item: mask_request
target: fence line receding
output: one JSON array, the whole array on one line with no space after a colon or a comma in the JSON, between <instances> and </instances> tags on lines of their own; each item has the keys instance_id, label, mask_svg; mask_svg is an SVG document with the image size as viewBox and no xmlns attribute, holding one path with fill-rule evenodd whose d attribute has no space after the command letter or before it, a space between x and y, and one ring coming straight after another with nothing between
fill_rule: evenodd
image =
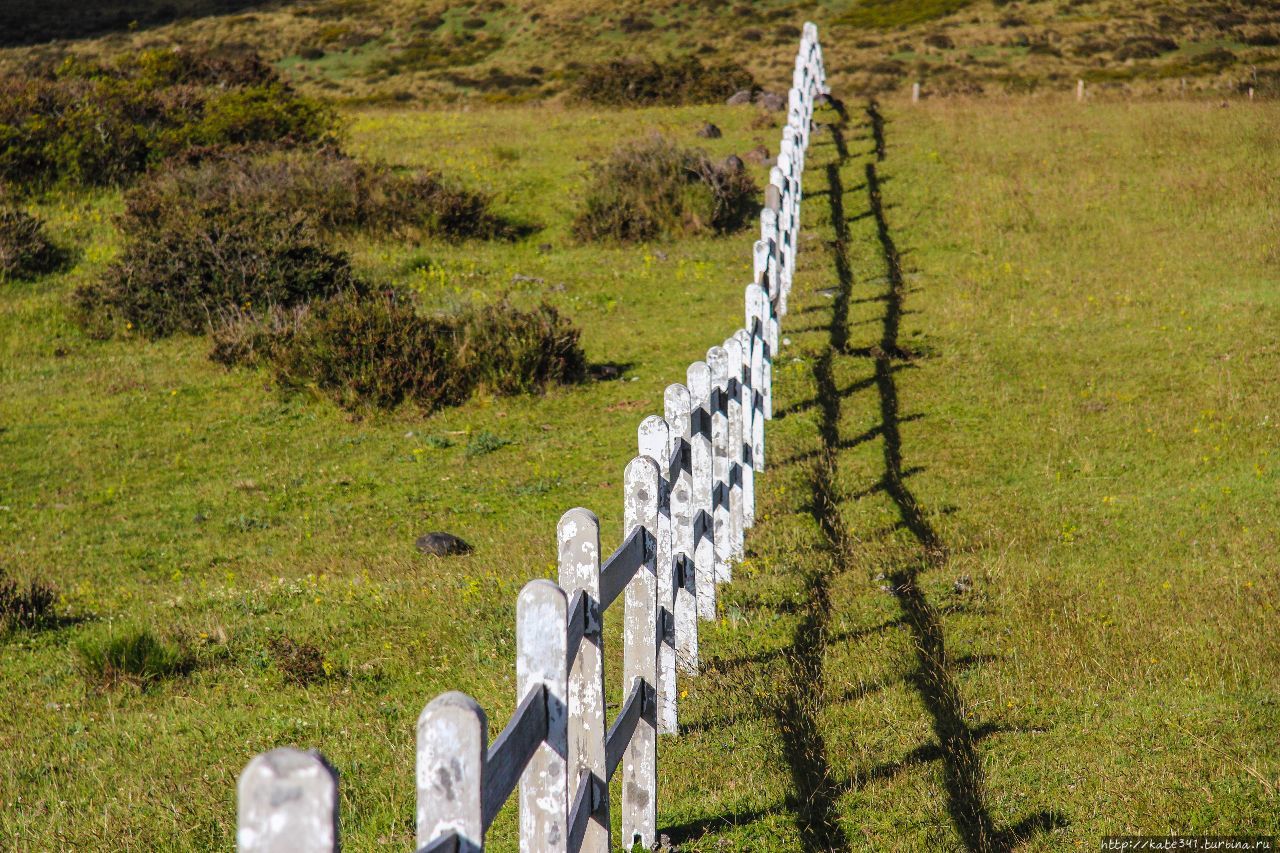
<instances>
[{"instance_id":1,"label":"fence line receding","mask_svg":"<svg viewBox=\"0 0 1280 853\"><path fill-rule=\"evenodd\" d=\"M558 581L532 580L518 595L516 615L516 712L491 742L486 712L469 695L448 691L429 702L417 721L417 851L481 851L491 822L511 796L518 796L520 850L595 853L640 842L649 849L657 843L658 736L677 733L679 679L698 670L698 621L716 619L716 586L729 581L755 517L756 475L765 469L765 422L772 417L772 362L795 268L800 216L801 180L815 103L828 92L817 28L806 22L795 63L786 124L760 216L760 238L753 246L753 281L745 288L744 326L689 367L684 381L665 388L663 414L648 417L638 426L637 455L626 467L623 500L624 536L621 544L602 560L597 516L585 508L569 509L557 523ZM250 760L239 780L237 845L241 853L334 852L340 848L337 775L320 754L282 747ZM611 721L606 714L602 616L610 606L622 608L624 703ZM621 839L611 839L610 781L621 775Z\"/></svg>"}]
</instances>

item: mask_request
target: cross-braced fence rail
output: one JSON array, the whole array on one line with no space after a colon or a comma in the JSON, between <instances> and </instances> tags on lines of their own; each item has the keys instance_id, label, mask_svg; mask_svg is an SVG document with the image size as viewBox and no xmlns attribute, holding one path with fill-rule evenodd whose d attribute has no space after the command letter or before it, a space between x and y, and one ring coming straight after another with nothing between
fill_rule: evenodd
<instances>
[{"instance_id":1,"label":"cross-braced fence rail","mask_svg":"<svg viewBox=\"0 0 1280 853\"><path fill-rule=\"evenodd\" d=\"M744 531L755 523L754 475L765 468L765 421L772 417L772 362L795 268L803 169L815 104L828 90L816 26L806 23L797 55L783 136L761 214L761 234L753 249L753 282L745 290L744 327L687 368L686 382L666 387L663 416L649 416L638 426L638 455L627 465L624 482L624 541L602 562L597 516L583 507L566 511L557 525L559 581L533 580L518 595L516 624L517 711L491 744L485 712L470 696L446 692L428 703L417 723L416 828L418 851L482 851L487 828L518 789L521 851L597 852L611 849L609 782L621 771L621 845L653 847L657 839L657 736L678 731L678 677L698 671L698 620L715 620L717 585L730 580L733 563L742 556ZM244 853L339 850L337 775L319 753L282 748L256 756L240 775L237 847ZM623 611L623 682L626 700L611 722L606 719L602 616L621 599Z\"/></svg>"}]
</instances>

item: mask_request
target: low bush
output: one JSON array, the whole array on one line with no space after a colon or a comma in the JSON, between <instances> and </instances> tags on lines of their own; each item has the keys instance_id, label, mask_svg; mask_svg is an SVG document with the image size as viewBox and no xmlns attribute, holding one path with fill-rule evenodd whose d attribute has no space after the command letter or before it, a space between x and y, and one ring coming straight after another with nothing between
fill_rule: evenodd
<instances>
[{"instance_id":1,"label":"low bush","mask_svg":"<svg viewBox=\"0 0 1280 853\"><path fill-rule=\"evenodd\" d=\"M94 186L123 184L156 162L192 147L263 142L275 144L313 143L333 137L336 115L322 103L299 95L275 77L274 72L252 53L187 64L186 55L173 51L151 51L106 65L70 60L52 71L27 77L10 76L0 82L0 178L29 193L60 184Z\"/></svg>"},{"instance_id":2,"label":"low bush","mask_svg":"<svg viewBox=\"0 0 1280 853\"><path fill-rule=\"evenodd\" d=\"M693 55L681 58L669 58L661 62L650 59L617 59L589 66L581 71L574 83L573 92L578 98L597 104L621 106L692 104L720 102L741 90L757 89L753 76L742 66L732 62L705 65Z\"/></svg>"},{"instance_id":3,"label":"low bush","mask_svg":"<svg viewBox=\"0 0 1280 853\"><path fill-rule=\"evenodd\" d=\"M363 163L334 150L263 152L252 147L193 152L183 161L153 171L125 196L126 210L122 223L126 236L166 228L169 220L188 218L193 207L208 216L219 216L228 211L272 212L284 218L300 212L325 231L417 232L456 238L509 236L513 227L489 212L489 197L455 186L432 173L398 174L385 165Z\"/></svg>"},{"instance_id":4,"label":"low bush","mask_svg":"<svg viewBox=\"0 0 1280 853\"><path fill-rule=\"evenodd\" d=\"M144 628L125 628L87 637L75 645L80 668L86 679L106 689L128 683L143 689L157 681L187 674L195 667L195 655L181 643L163 640Z\"/></svg>"},{"instance_id":5,"label":"low bush","mask_svg":"<svg viewBox=\"0 0 1280 853\"><path fill-rule=\"evenodd\" d=\"M43 582L33 579L24 586L9 576L6 570L0 567L0 633L17 629L29 629L38 628L54 619L54 607L57 597L55 590Z\"/></svg>"},{"instance_id":6,"label":"low bush","mask_svg":"<svg viewBox=\"0 0 1280 853\"><path fill-rule=\"evenodd\" d=\"M574 221L574 234L583 241L638 241L711 232L724 233L739 229L756 210L757 186L740 161L734 159L718 165L700 150L683 148L657 135L619 147L608 160L594 167L595 178L585 194L584 206Z\"/></svg>"},{"instance_id":7,"label":"low bush","mask_svg":"<svg viewBox=\"0 0 1280 853\"><path fill-rule=\"evenodd\" d=\"M545 303L530 311L519 311L504 301L495 306L470 312L457 323L455 333L459 367L473 386L498 395L512 395L539 392L551 382L579 382L587 374L585 356L579 344L580 332L551 306Z\"/></svg>"},{"instance_id":8,"label":"low bush","mask_svg":"<svg viewBox=\"0 0 1280 853\"><path fill-rule=\"evenodd\" d=\"M119 258L110 265L101 280L80 286L73 295L77 314L84 329L98 336L108 336L123 325L153 339L179 332L202 333L218 315L235 308L291 307L346 291L360 291L365 286L353 275L347 254L333 250L303 218L283 218L268 211L232 210L212 218L193 208L186 217L166 217L163 227L141 227L134 231Z\"/></svg>"},{"instance_id":9,"label":"low bush","mask_svg":"<svg viewBox=\"0 0 1280 853\"><path fill-rule=\"evenodd\" d=\"M419 316L411 304L391 296L363 298L347 296L316 304L293 332L275 337L268 350L276 378L287 388L312 387L333 398L341 407L352 410L368 407L390 409L411 400L427 411L463 402L469 389L456 366L454 337L450 325L436 319Z\"/></svg>"},{"instance_id":10,"label":"low bush","mask_svg":"<svg viewBox=\"0 0 1280 853\"><path fill-rule=\"evenodd\" d=\"M12 279L29 279L53 272L63 267L68 259L68 253L50 240L40 219L16 208L0 207L0 281Z\"/></svg>"},{"instance_id":11,"label":"low bush","mask_svg":"<svg viewBox=\"0 0 1280 853\"><path fill-rule=\"evenodd\" d=\"M372 408L390 409L410 401L426 412L461 403L479 389L502 395L539 392L551 384L580 381L586 374L586 360L579 344L579 331L549 305L524 312L504 301L455 316L421 316L411 303L390 294L361 296L351 293L316 303L304 311L235 312L214 329L212 358L226 364L268 365L284 388L315 388L349 410Z\"/></svg>"}]
</instances>

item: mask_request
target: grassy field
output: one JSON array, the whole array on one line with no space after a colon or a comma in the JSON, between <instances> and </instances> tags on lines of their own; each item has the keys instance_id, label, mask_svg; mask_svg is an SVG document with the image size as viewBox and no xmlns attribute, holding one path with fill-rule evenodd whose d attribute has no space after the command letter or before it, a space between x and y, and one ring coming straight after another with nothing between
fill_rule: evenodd
<instances>
[{"instance_id":1,"label":"grassy field","mask_svg":"<svg viewBox=\"0 0 1280 853\"><path fill-rule=\"evenodd\" d=\"M809 163L804 214L811 231L779 380L782 419L775 420L764 522L754 531L749 569L737 574L713 648L720 659L691 690L695 710L689 736L668 746L666 815L689 849L835 849L1089 849L1109 833L1276 832L1280 753L1272 736L1278 721L1276 480L1277 243L1274 109L1221 110L1157 102L1100 106L1015 101L886 108L883 161L876 161L870 122L856 110L836 141L823 137Z\"/></svg>"},{"instance_id":2,"label":"grassy field","mask_svg":"<svg viewBox=\"0 0 1280 853\"><path fill-rule=\"evenodd\" d=\"M806 178L801 267L777 377L762 514L719 621L704 633L707 673L688 683L686 732L662 743L660 818L672 841L689 850L1089 848L1108 832L1278 832L1277 479L1277 174L1280 111L1268 102L1222 109L1197 102L1072 103L1050 99L887 101L876 124L851 97L846 120L824 110ZM538 398L480 399L425 419L411 412L354 419L319 397L281 395L259 371L226 371L207 361L205 339L90 341L70 322L65 300L75 283L99 274L116 249L117 192L49 198L35 206L82 256L71 272L0 291L0 560L14 575L46 577L60 588L64 626L10 635L0 646L0 839L11 849L227 849L232 843L235 775L252 754L284 743L320 747L341 771L347 849L408 848L413 836L413 723L424 702L445 688L472 692L499 725L514 707L514 594L528 578L553 575L554 520L579 504L601 514L607 544L619 539L621 474L640 418L660 408L662 389L738 324L751 235L609 250L573 244L568 229L590 162L619 142L656 130L723 155L777 142L778 128L753 126L755 110L718 107L607 112L544 106L466 111L369 110L350 113L349 149L401 165L432 165L498 194L500 211L542 228L515 244L355 240L350 247L366 275L412 287L434 306L510 289L517 300L548 298L580 324L591 361L623 365L622 378L560 389ZM194 673L147 689L96 690L77 670L75 644L135 623L184 639L199 651ZM323 650L326 677L304 688L289 682L269 651L281 633ZM414 537L439 528L468 538L476 554L446 561L418 555ZM494 849L514 849L510 809L493 833ZM707 119L724 129L722 140L694 140Z\"/></svg>"}]
</instances>

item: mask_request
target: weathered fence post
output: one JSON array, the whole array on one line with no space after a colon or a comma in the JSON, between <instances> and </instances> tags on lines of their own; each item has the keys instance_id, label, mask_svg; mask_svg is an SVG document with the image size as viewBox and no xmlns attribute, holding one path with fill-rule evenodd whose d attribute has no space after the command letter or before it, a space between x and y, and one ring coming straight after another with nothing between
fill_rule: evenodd
<instances>
[{"instance_id":1,"label":"weathered fence post","mask_svg":"<svg viewBox=\"0 0 1280 853\"><path fill-rule=\"evenodd\" d=\"M716 616L716 553L714 533L715 494L714 457L712 442L712 381L710 366L702 361L691 364L687 370L687 379L690 396L690 434L693 530L696 597L698 616L704 620L714 620Z\"/></svg>"},{"instance_id":2,"label":"weathered fence post","mask_svg":"<svg viewBox=\"0 0 1280 853\"><path fill-rule=\"evenodd\" d=\"M544 742L537 748L520 778L519 789L520 823L520 848L523 853L550 853L567 850L568 834L568 647L568 600L563 590L551 580L535 579L525 585L517 598L516 653L516 696L517 706L533 688L545 686L547 730Z\"/></svg>"},{"instance_id":3,"label":"weathered fence post","mask_svg":"<svg viewBox=\"0 0 1280 853\"><path fill-rule=\"evenodd\" d=\"M751 371L752 337L745 329L740 329L734 334L741 356L739 367L740 417L739 456L741 467L742 497L742 525L744 531L754 526L755 516L754 464L753 459L753 437L755 414L754 398L755 394Z\"/></svg>"},{"instance_id":4,"label":"weathered fence post","mask_svg":"<svg viewBox=\"0 0 1280 853\"><path fill-rule=\"evenodd\" d=\"M417 846L421 848L451 832L457 836L459 853L476 853L484 848L483 779L488 743L487 720L483 709L468 695L454 691L439 695L423 709L417 724L416 782L417 792L416 825Z\"/></svg>"},{"instance_id":5,"label":"weathered fence post","mask_svg":"<svg viewBox=\"0 0 1280 853\"><path fill-rule=\"evenodd\" d=\"M671 459L679 461L679 469L671 471L670 502L674 557L676 562L678 582L675 589L676 659L678 670L694 674L698 669L697 581L695 568L694 509L691 457L691 395L686 386L677 383L667 386L664 395L664 413L670 428L670 443Z\"/></svg>"},{"instance_id":6,"label":"weathered fence post","mask_svg":"<svg viewBox=\"0 0 1280 853\"><path fill-rule=\"evenodd\" d=\"M581 853L606 853L610 843L609 803L605 741L607 731L605 697L602 623L600 609L600 551L598 518L587 509L573 508L563 514L557 526L559 583L570 595L580 590L584 595L585 620L582 642L570 662L568 691L569 717L568 743L569 803L575 803L580 785L592 785L588 802L591 813L580 848Z\"/></svg>"},{"instance_id":7,"label":"weathered fence post","mask_svg":"<svg viewBox=\"0 0 1280 853\"><path fill-rule=\"evenodd\" d=\"M729 528L730 532L731 556L736 560L744 554L745 513L745 498L742 455L743 447L743 413L741 402L742 347L740 341L732 337L725 340L723 344L726 360L726 376L727 456L729 463L730 505Z\"/></svg>"},{"instance_id":8,"label":"weathered fence post","mask_svg":"<svg viewBox=\"0 0 1280 853\"><path fill-rule=\"evenodd\" d=\"M656 544L652 533L657 529L660 476L657 464L647 457L638 456L629 463L624 476L625 499L624 536L639 526L646 530L645 562L625 588L623 682L627 694L638 680L642 684L643 706L639 721L623 755L622 806L621 820L624 847L628 848L638 841L647 849L655 844L657 791L656 760L658 621L656 563Z\"/></svg>"},{"instance_id":9,"label":"weathered fence post","mask_svg":"<svg viewBox=\"0 0 1280 853\"><path fill-rule=\"evenodd\" d=\"M658 515L655 535L657 542L656 554L659 637L657 694L658 698L658 731L667 735L677 731L675 648L675 569L670 501L670 429L664 417L653 415L644 419L638 429L638 453L655 461L659 471Z\"/></svg>"},{"instance_id":10,"label":"weathered fence post","mask_svg":"<svg viewBox=\"0 0 1280 853\"><path fill-rule=\"evenodd\" d=\"M336 853L340 848L338 782L336 772L318 752L283 747L256 756L246 765L238 780L237 850L241 853L289 853L301 850L317 853Z\"/></svg>"},{"instance_id":11,"label":"weathered fence post","mask_svg":"<svg viewBox=\"0 0 1280 853\"><path fill-rule=\"evenodd\" d=\"M711 370L711 440L713 464L713 534L715 545L715 580L717 584L731 580L731 569L729 561L733 554L731 511L732 470L729 454L728 391L728 356L722 346L714 346L707 351L706 362Z\"/></svg>"},{"instance_id":12,"label":"weathered fence post","mask_svg":"<svg viewBox=\"0 0 1280 853\"><path fill-rule=\"evenodd\" d=\"M751 438L753 467L756 472L763 472L765 447L764 437L765 403L768 397L767 382L765 371L767 342L764 337L764 316L768 306L767 298L759 284L752 284L746 288L746 298L745 319L750 331L751 348L749 366L754 394L752 402L753 413Z\"/></svg>"}]
</instances>

